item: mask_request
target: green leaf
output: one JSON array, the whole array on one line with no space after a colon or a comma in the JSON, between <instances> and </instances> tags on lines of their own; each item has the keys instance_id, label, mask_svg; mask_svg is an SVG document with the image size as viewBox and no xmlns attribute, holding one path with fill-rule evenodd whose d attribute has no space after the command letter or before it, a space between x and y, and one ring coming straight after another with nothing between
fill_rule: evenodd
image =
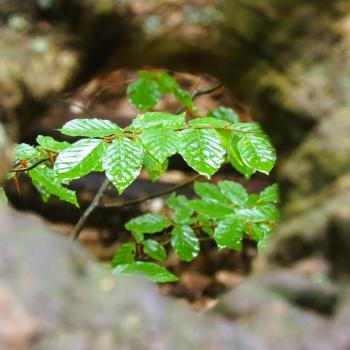
<instances>
[{"instance_id":1,"label":"green leaf","mask_svg":"<svg viewBox=\"0 0 350 350\"><path fill-rule=\"evenodd\" d=\"M144 234L139 232L132 232L132 235L136 241L136 242L141 243L144 241Z\"/></svg>"},{"instance_id":2,"label":"green leaf","mask_svg":"<svg viewBox=\"0 0 350 350\"><path fill-rule=\"evenodd\" d=\"M224 157L226 152L222 145L219 137L215 130L207 129L188 129L183 131L179 132L178 148L180 153L188 165L201 174L209 178L219 169L224 161Z\"/></svg>"},{"instance_id":3,"label":"green leaf","mask_svg":"<svg viewBox=\"0 0 350 350\"><path fill-rule=\"evenodd\" d=\"M140 71L138 74L139 77L146 80L154 80L158 85L159 90L163 93L171 93L173 92L175 88L179 87L179 86L175 78L165 72Z\"/></svg>"},{"instance_id":4,"label":"green leaf","mask_svg":"<svg viewBox=\"0 0 350 350\"><path fill-rule=\"evenodd\" d=\"M188 205L189 201L186 197L182 195L178 196L174 193L165 201L167 205L174 210L173 220L174 220L176 224L184 224L189 225L193 223L195 219L195 218L192 217L193 211Z\"/></svg>"},{"instance_id":5,"label":"green leaf","mask_svg":"<svg viewBox=\"0 0 350 350\"><path fill-rule=\"evenodd\" d=\"M59 153L55 162L54 169L60 179L70 180L82 177L92 171L94 171L104 154L104 141L100 139L81 139Z\"/></svg>"},{"instance_id":6,"label":"green leaf","mask_svg":"<svg viewBox=\"0 0 350 350\"><path fill-rule=\"evenodd\" d=\"M27 144L23 143L16 145L14 152L14 155L15 159L20 159L22 160L27 159L31 159L36 157L41 154L40 153L40 152L33 147Z\"/></svg>"},{"instance_id":7,"label":"green leaf","mask_svg":"<svg viewBox=\"0 0 350 350\"><path fill-rule=\"evenodd\" d=\"M5 204L3 205L8 205L8 199L4 190L3 187L0 187L0 203Z\"/></svg>"},{"instance_id":8,"label":"green leaf","mask_svg":"<svg viewBox=\"0 0 350 350\"><path fill-rule=\"evenodd\" d=\"M163 261L167 260L166 259L167 254L165 248L157 242L154 240L153 240L148 239L143 242L144 250L144 252L150 257L156 260Z\"/></svg>"},{"instance_id":9,"label":"green leaf","mask_svg":"<svg viewBox=\"0 0 350 350\"><path fill-rule=\"evenodd\" d=\"M190 95L187 91L180 88L181 87L176 87L173 92L177 100L182 104L188 109L193 110L193 101Z\"/></svg>"},{"instance_id":10,"label":"green leaf","mask_svg":"<svg viewBox=\"0 0 350 350\"><path fill-rule=\"evenodd\" d=\"M246 122L242 123L236 123L234 126L234 130L240 130L236 132L239 133L243 136L244 134L249 133L265 135L259 123L253 122Z\"/></svg>"},{"instance_id":11,"label":"green leaf","mask_svg":"<svg viewBox=\"0 0 350 350\"><path fill-rule=\"evenodd\" d=\"M162 215L156 214L146 214L135 218L126 223L125 226L126 229L133 232L153 234L154 233L162 232L163 230L171 225L171 223L168 218Z\"/></svg>"},{"instance_id":12,"label":"green leaf","mask_svg":"<svg viewBox=\"0 0 350 350\"><path fill-rule=\"evenodd\" d=\"M275 163L276 159L276 154L275 150L268 139L264 134L255 134L251 133L246 135L242 137L238 143L237 147L244 164L261 172L268 174L272 169Z\"/></svg>"},{"instance_id":13,"label":"green leaf","mask_svg":"<svg viewBox=\"0 0 350 350\"><path fill-rule=\"evenodd\" d=\"M161 163L152 156L150 154L145 148L144 151L144 157L143 162L144 166L152 181L153 182L155 182L159 177L165 173L168 167L168 160L166 160L162 163Z\"/></svg>"},{"instance_id":14,"label":"green leaf","mask_svg":"<svg viewBox=\"0 0 350 350\"><path fill-rule=\"evenodd\" d=\"M102 161L102 158L106 151L108 146L106 145L108 144L103 143L103 147L102 154L101 158L96 163L96 164L95 168L91 171L96 172L104 172Z\"/></svg>"},{"instance_id":15,"label":"green leaf","mask_svg":"<svg viewBox=\"0 0 350 350\"><path fill-rule=\"evenodd\" d=\"M203 199L206 200L218 202L222 204L230 204L229 200L225 196L220 190L217 186L214 185L209 183L199 182L196 181L194 184L194 189L195 193Z\"/></svg>"},{"instance_id":16,"label":"green leaf","mask_svg":"<svg viewBox=\"0 0 350 350\"><path fill-rule=\"evenodd\" d=\"M120 195L137 177L141 170L143 162L143 150L140 142L134 142L127 138L123 138L119 139L115 139L108 147L102 160L103 167L106 173L107 178L114 184Z\"/></svg>"},{"instance_id":17,"label":"green leaf","mask_svg":"<svg viewBox=\"0 0 350 350\"><path fill-rule=\"evenodd\" d=\"M248 195L245 189L241 184L230 181L220 181L218 184L222 194L233 203L239 206L245 206L248 200Z\"/></svg>"},{"instance_id":18,"label":"green leaf","mask_svg":"<svg viewBox=\"0 0 350 350\"><path fill-rule=\"evenodd\" d=\"M272 185L266 188L260 193L259 204L264 203L278 203L279 201L279 191L277 183Z\"/></svg>"},{"instance_id":19,"label":"green leaf","mask_svg":"<svg viewBox=\"0 0 350 350\"><path fill-rule=\"evenodd\" d=\"M46 203L50 198L51 197L51 193L49 189L41 183L37 181L35 181L32 177L32 182L35 188L36 188L40 195L43 201L44 202Z\"/></svg>"},{"instance_id":20,"label":"green leaf","mask_svg":"<svg viewBox=\"0 0 350 350\"><path fill-rule=\"evenodd\" d=\"M114 256L112 260L111 267L114 268L119 265L132 263L135 261L136 247L135 243L129 242L130 243L125 243L120 246Z\"/></svg>"},{"instance_id":21,"label":"green leaf","mask_svg":"<svg viewBox=\"0 0 350 350\"><path fill-rule=\"evenodd\" d=\"M214 238L218 245L220 249L223 248L227 248L237 250L241 250L242 246L243 231L244 223L241 217L237 215L231 215L226 218L222 221L220 221L216 229L215 228Z\"/></svg>"},{"instance_id":22,"label":"green leaf","mask_svg":"<svg viewBox=\"0 0 350 350\"><path fill-rule=\"evenodd\" d=\"M134 119L131 125L131 129L145 129L160 125L168 129L176 129L186 127L185 113L177 114L171 114L160 112L148 112L138 116L138 117Z\"/></svg>"},{"instance_id":23,"label":"green leaf","mask_svg":"<svg viewBox=\"0 0 350 350\"><path fill-rule=\"evenodd\" d=\"M152 127L151 127L144 130L141 136L141 139L145 147L152 157L153 156L159 163L163 164L166 159L176 153L177 149L176 142L177 144L177 134L173 131L166 128L162 125L157 125Z\"/></svg>"},{"instance_id":24,"label":"green leaf","mask_svg":"<svg viewBox=\"0 0 350 350\"><path fill-rule=\"evenodd\" d=\"M166 205L173 209L177 209L182 207L183 206L181 201L180 199L184 200L185 202L188 201L186 197L182 195L176 195L176 193L174 192L165 200Z\"/></svg>"},{"instance_id":25,"label":"green leaf","mask_svg":"<svg viewBox=\"0 0 350 350\"><path fill-rule=\"evenodd\" d=\"M236 210L236 214L240 216L244 219L249 222L257 223L262 222L274 222L278 220L279 218L279 211L275 206L267 204L263 205L259 205L251 208L241 209L237 211Z\"/></svg>"},{"instance_id":26,"label":"green leaf","mask_svg":"<svg viewBox=\"0 0 350 350\"><path fill-rule=\"evenodd\" d=\"M60 198L61 200L66 201L73 204L78 207L79 207L76 196L75 192L64 187L62 185L58 179L56 178L53 170L42 164L29 171L29 174L32 179L34 183L39 183L47 189L51 194L56 196Z\"/></svg>"},{"instance_id":27,"label":"green leaf","mask_svg":"<svg viewBox=\"0 0 350 350\"><path fill-rule=\"evenodd\" d=\"M178 83L175 78L165 72L160 72L140 71L138 74L139 78L146 81L152 81L156 83L158 88L161 93L173 93L178 101L189 109L193 110L193 104L192 99L188 92L182 89Z\"/></svg>"},{"instance_id":28,"label":"green leaf","mask_svg":"<svg viewBox=\"0 0 350 350\"><path fill-rule=\"evenodd\" d=\"M141 274L146 276L150 278L153 282L160 283L165 283L177 281L178 279L176 276L163 267L153 263L139 261L129 264L118 265L113 272L120 275L134 275Z\"/></svg>"},{"instance_id":29,"label":"green leaf","mask_svg":"<svg viewBox=\"0 0 350 350\"><path fill-rule=\"evenodd\" d=\"M159 102L161 95L158 84L152 80L144 79L140 78L129 85L127 89L127 93L130 103L134 106L139 110L143 112L152 108Z\"/></svg>"},{"instance_id":30,"label":"green leaf","mask_svg":"<svg viewBox=\"0 0 350 350\"><path fill-rule=\"evenodd\" d=\"M36 139L37 143L44 148L51 151L58 153L63 150L70 146L71 144L67 142L63 142L57 141L51 137L49 136L38 135L38 136Z\"/></svg>"},{"instance_id":31,"label":"green leaf","mask_svg":"<svg viewBox=\"0 0 350 350\"><path fill-rule=\"evenodd\" d=\"M186 261L192 261L198 254L200 250L200 245L199 240L195 234L191 227L184 225L175 226L171 233L172 238L171 239L171 244L175 252L181 260Z\"/></svg>"},{"instance_id":32,"label":"green leaf","mask_svg":"<svg viewBox=\"0 0 350 350\"><path fill-rule=\"evenodd\" d=\"M219 107L211 111L207 114L208 117L215 118L221 120L226 121L232 124L238 123L240 119L239 117L232 109L223 107Z\"/></svg>"},{"instance_id":33,"label":"green leaf","mask_svg":"<svg viewBox=\"0 0 350 350\"><path fill-rule=\"evenodd\" d=\"M193 200L189 202L188 206L198 213L218 220L223 219L228 216L233 214L233 209L216 202L211 201L197 200Z\"/></svg>"},{"instance_id":34,"label":"green leaf","mask_svg":"<svg viewBox=\"0 0 350 350\"><path fill-rule=\"evenodd\" d=\"M207 216L199 215L197 217L198 222L201 227L201 229L211 237L213 238L214 232L214 226L212 222Z\"/></svg>"},{"instance_id":35,"label":"green leaf","mask_svg":"<svg viewBox=\"0 0 350 350\"><path fill-rule=\"evenodd\" d=\"M238 136L231 131L227 130L217 130L217 131L221 138L223 146L227 151L227 156L228 160L231 164L239 173L244 175L248 180L255 171L255 170L248 167L244 164L239 154L237 146L237 142L240 140L241 136Z\"/></svg>"},{"instance_id":36,"label":"green leaf","mask_svg":"<svg viewBox=\"0 0 350 350\"><path fill-rule=\"evenodd\" d=\"M213 118L197 118L192 120L191 120L187 123L191 126L195 128L217 128L221 129L226 127L230 125L228 122Z\"/></svg>"},{"instance_id":37,"label":"green leaf","mask_svg":"<svg viewBox=\"0 0 350 350\"><path fill-rule=\"evenodd\" d=\"M270 236L271 230L271 226L263 223L264 224L252 224L251 227L251 232L250 232L247 233L249 236L249 233L251 234L251 237L249 237L257 242L258 242L265 238Z\"/></svg>"},{"instance_id":38,"label":"green leaf","mask_svg":"<svg viewBox=\"0 0 350 350\"><path fill-rule=\"evenodd\" d=\"M123 135L123 130L117 125L109 120L104 120L94 118L96 119L75 119L68 122L64 125L62 129L59 129L61 133L67 135L72 136L95 137L101 137L101 138L115 134L119 135Z\"/></svg>"},{"instance_id":39,"label":"green leaf","mask_svg":"<svg viewBox=\"0 0 350 350\"><path fill-rule=\"evenodd\" d=\"M256 194L250 194L249 193L248 198L247 206L250 207L257 206L255 205L259 204L260 196Z\"/></svg>"}]
</instances>

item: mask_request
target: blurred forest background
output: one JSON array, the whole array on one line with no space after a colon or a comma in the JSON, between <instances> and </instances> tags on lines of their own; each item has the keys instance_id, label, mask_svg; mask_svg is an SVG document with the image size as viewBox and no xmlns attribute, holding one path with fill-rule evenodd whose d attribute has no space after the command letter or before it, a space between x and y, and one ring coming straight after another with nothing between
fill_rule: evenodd
<instances>
[{"instance_id":1,"label":"blurred forest background","mask_svg":"<svg viewBox=\"0 0 350 350\"><path fill-rule=\"evenodd\" d=\"M240 343L239 349L333 349L349 349L350 297L348 283L350 265L350 2L343 0L326 1L273 0L26 0L0 0L0 114L2 122L13 141L33 144L38 133L62 138L55 130L73 118L94 117L114 120L124 128L137 113L126 100L126 85L135 79L138 69L165 69L175 76L183 87L193 93L222 83L221 87L197 97L195 102L203 114L221 104L234 109L243 121L259 121L271 138L278 152L278 165L271 177L258 175L248 182L230 168L224 168L212 181L228 178L246 185L249 192L257 192L276 180L280 184L282 199L282 220L265 255L257 259L255 246L247 242L242 253L220 252L208 243L202 256L190 264L180 264L174 256L169 259L169 267L181 276L177 284L161 286L161 293L179 298L201 312L217 307L216 312L231 320L244 320L243 328L256 335L256 344ZM127 219L146 211L160 212L165 199L159 198L139 205L123 208L98 208L79 238L99 261L109 262L117 247L128 238L122 227ZM46 227L68 236L82 213L57 200L44 204L23 175L20 196L11 182L5 184L11 203L18 210L35 212L44 218ZM167 173L154 185L143 172L135 185L126 191L121 200L131 200L169 188L189 178L191 174L183 161L174 158ZM83 209L89 204L103 181L103 177L94 173L73 184ZM173 99L167 97L158 108L176 111L178 106ZM109 190L103 204L107 206L116 202L115 192ZM306 321L311 325L308 333L301 328ZM219 295L230 290L223 300L218 301ZM182 193L192 195L190 188L183 188ZM293 334L301 334L300 339L295 339ZM211 348L231 348L224 345Z\"/></svg>"}]
</instances>

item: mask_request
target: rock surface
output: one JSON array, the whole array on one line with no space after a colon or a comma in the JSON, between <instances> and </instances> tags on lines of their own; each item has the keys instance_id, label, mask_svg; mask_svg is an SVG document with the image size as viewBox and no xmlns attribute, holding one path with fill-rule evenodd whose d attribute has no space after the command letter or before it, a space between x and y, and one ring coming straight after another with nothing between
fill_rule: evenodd
<instances>
[{"instance_id":1,"label":"rock surface","mask_svg":"<svg viewBox=\"0 0 350 350\"><path fill-rule=\"evenodd\" d=\"M93 262L86 252L67 240L48 231L36 218L2 209L0 216L1 233L0 238L0 326L0 343L3 350L33 349L38 350L87 349L91 350L128 349L228 349L232 348L246 350L264 349L262 347L231 323L217 318L200 316L193 311L161 296L156 287L141 279L131 278L117 278Z\"/></svg>"},{"instance_id":2,"label":"rock surface","mask_svg":"<svg viewBox=\"0 0 350 350\"><path fill-rule=\"evenodd\" d=\"M0 216L1 231L0 236L0 344L2 350L53 350L70 349L74 350L145 349L207 349L273 350L284 349L329 350L333 349L346 350L350 345L350 339L347 332L350 321L348 315L349 304L348 291L335 286L327 277L327 269L317 268L308 276L303 267L296 268L294 272L289 270L272 271L256 275L237 286L218 303L212 315L200 315L175 301L162 297L155 286L141 279L115 277L95 263L84 250L63 238L48 231L37 218L2 208Z\"/></svg>"}]
</instances>

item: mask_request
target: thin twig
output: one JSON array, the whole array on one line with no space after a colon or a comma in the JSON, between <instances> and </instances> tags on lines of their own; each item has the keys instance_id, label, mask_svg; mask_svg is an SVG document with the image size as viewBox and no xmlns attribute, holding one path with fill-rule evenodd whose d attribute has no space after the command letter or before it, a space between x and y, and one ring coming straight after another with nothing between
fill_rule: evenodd
<instances>
[{"instance_id":1,"label":"thin twig","mask_svg":"<svg viewBox=\"0 0 350 350\"><path fill-rule=\"evenodd\" d=\"M75 240L79 237L80 233L85 225L92 212L98 207L104 194L108 187L110 183L108 179L106 179L101 186L95 196L91 203L81 216L72 233L71 238ZM138 199L120 203L104 205L104 207L109 207L120 208L142 203L148 200L162 196L173 192L188 185L198 179L202 175L196 175L188 180L184 181L177 185L167 190L160 192Z\"/></svg>"},{"instance_id":2,"label":"thin twig","mask_svg":"<svg viewBox=\"0 0 350 350\"><path fill-rule=\"evenodd\" d=\"M196 89L192 92L191 96L192 100L196 99L198 97L203 95L212 93L221 88L222 87L224 86L220 82L208 88L204 89L199 89L201 90ZM178 114L184 112L186 109L186 107L181 107L174 113Z\"/></svg>"},{"instance_id":3,"label":"thin twig","mask_svg":"<svg viewBox=\"0 0 350 350\"><path fill-rule=\"evenodd\" d=\"M175 186L174 186L167 190L163 191L137 199L124 202L110 203L103 205L103 207L108 208L112 207L115 208L120 208L142 203L152 199L166 195L176 191L192 183L196 180L202 176L198 174L191 178L182 182Z\"/></svg>"},{"instance_id":4,"label":"thin twig","mask_svg":"<svg viewBox=\"0 0 350 350\"><path fill-rule=\"evenodd\" d=\"M110 183L110 182L107 178L102 184L95 196L90 204L86 209L80 218L73 231L71 235L72 240L76 240L79 236L82 230L91 214L98 206L102 198Z\"/></svg>"},{"instance_id":5,"label":"thin twig","mask_svg":"<svg viewBox=\"0 0 350 350\"><path fill-rule=\"evenodd\" d=\"M215 85L211 87L204 89L198 90L194 90L192 94L192 99L194 99L198 97L203 95L212 93L221 88L222 87L224 86L220 82Z\"/></svg>"},{"instance_id":6,"label":"thin twig","mask_svg":"<svg viewBox=\"0 0 350 350\"><path fill-rule=\"evenodd\" d=\"M22 168L24 167L14 168L10 169L10 172L14 172L17 173L22 172L29 171L33 169L39 165L45 162L50 160L50 158L49 157L40 160L33 164L27 167Z\"/></svg>"}]
</instances>

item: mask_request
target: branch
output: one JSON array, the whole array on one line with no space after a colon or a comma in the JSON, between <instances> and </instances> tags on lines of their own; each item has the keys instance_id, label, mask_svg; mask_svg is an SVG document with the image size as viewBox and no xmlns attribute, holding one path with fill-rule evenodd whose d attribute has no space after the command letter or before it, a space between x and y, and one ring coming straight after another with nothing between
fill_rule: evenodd
<instances>
[{"instance_id":1,"label":"branch","mask_svg":"<svg viewBox=\"0 0 350 350\"><path fill-rule=\"evenodd\" d=\"M80 218L73 231L71 235L71 240L75 240L79 237L80 233L85 225L92 212L96 209L100 203L101 199L102 198L110 183L110 182L107 178L102 184L95 196L90 204L86 209Z\"/></svg>"},{"instance_id":2,"label":"branch","mask_svg":"<svg viewBox=\"0 0 350 350\"><path fill-rule=\"evenodd\" d=\"M222 83L219 82L211 87L204 89L199 90L195 89L192 93L191 96L192 100L196 99L198 97L203 95L212 93L221 88L222 87L223 87ZM186 109L186 107L181 107L174 113L178 114L184 112Z\"/></svg>"},{"instance_id":3,"label":"branch","mask_svg":"<svg viewBox=\"0 0 350 350\"><path fill-rule=\"evenodd\" d=\"M14 168L10 169L10 172L14 172L17 173L22 172L29 171L33 169L39 165L45 162L50 160L50 158L49 157L40 160L33 164L27 167L21 168Z\"/></svg>"},{"instance_id":4,"label":"branch","mask_svg":"<svg viewBox=\"0 0 350 350\"><path fill-rule=\"evenodd\" d=\"M166 195L176 191L192 183L202 176L200 175L195 175L195 176L178 184L178 185L174 186L167 190L163 191L150 195L137 199L124 202L110 203L104 205L103 207L108 208L112 207L115 208L120 208L142 203L152 199Z\"/></svg>"},{"instance_id":5,"label":"branch","mask_svg":"<svg viewBox=\"0 0 350 350\"><path fill-rule=\"evenodd\" d=\"M79 236L88 219L92 213L99 205L104 194L108 187L110 183L107 178L102 184L91 203L84 212L80 218L73 231L71 235L71 239L74 240L78 239ZM104 207L109 207L120 208L142 203L148 200L168 194L173 192L188 185L197 179L202 175L196 175L188 180L184 181L177 185L167 190L153 194L153 195L148 196L138 199L120 203L104 205Z\"/></svg>"},{"instance_id":6,"label":"branch","mask_svg":"<svg viewBox=\"0 0 350 350\"><path fill-rule=\"evenodd\" d=\"M192 96L191 94L192 99L194 99L202 95L209 94L214 92L224 86L220 82L215 85L206 89L196 90L193 91Z\"/></svg>"}]
</instances>

